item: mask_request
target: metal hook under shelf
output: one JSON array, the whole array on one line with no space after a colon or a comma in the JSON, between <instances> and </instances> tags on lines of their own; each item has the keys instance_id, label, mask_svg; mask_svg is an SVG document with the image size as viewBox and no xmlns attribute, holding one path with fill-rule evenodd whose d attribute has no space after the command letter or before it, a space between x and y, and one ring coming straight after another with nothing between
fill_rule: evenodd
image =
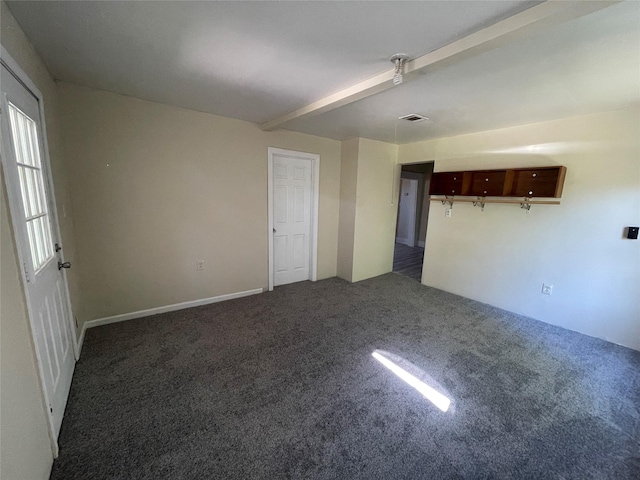
<instances>
[{"instance_id":1,"label":"metal hook under shelf","mask_svg":"<svg viewBox=\"0 0 640 480\"><path fill-rule=\"evenodd\" d=\"M524 197L524 201L520 203L522 209L525 209L526 213L529 213L532 204L530 203L531 199L530 197Z\"/></svg>"},{"instance_id":2,"label":"metal hook under shelf","mask_svg":"<svg viewBox=\"0 0 640 480\"><path fill-rule=\"evenodd\" d=\"M473 201L472 203L474 207L479 205L481 207L481 211L484 211L485 203L485 199L484 197L480 197L478 196L476 201Z\"/></svg>"},{"instance_id":3,"label":"metal hook under shelf","mask_svg":"<svg viewBox=\"0 0 640 480\"><path fill-rule=\"evenodd\" d=\"M531 197L524 197L523 199L513 198L493 198L479 197L473 198L462 196L454 199L454 196L446 196L446 194L444 199L440 197L430 196L431 201L440 201L444 205L448 204L452 207L454 202L471 203L475 206L480 206L483 210L485 205L494 203L499 204L520 204L520 207L528 213L532 204L551 205L560 205L559 199L555 200L547 199L534 199Z\"/></svg>"},{"instance_id":4,"label":"metal hook under shelf","mask_svg":"<svg viewBox=\"0 0 640 480\"><path fill-rule=\"evenodd\" d=\"M445 199L441 201L443 206L444 205L447 203L449 203L451 209L453 206L453 204L454 196L448 197L450 196L445 196Z\"/></svg>"}]
</instances>

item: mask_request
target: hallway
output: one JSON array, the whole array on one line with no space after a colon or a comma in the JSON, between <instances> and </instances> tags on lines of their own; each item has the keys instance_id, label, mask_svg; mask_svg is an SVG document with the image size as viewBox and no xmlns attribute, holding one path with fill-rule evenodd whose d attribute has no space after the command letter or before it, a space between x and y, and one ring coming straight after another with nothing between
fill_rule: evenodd
<instances>
[{"instance_id":1,"label":"hallway","mask_svg":"<svg viewBox=\"0 0 640 480\"><path fill-rule=\"evenodd\" d=\"M412 247L399 243L395 243L393 267L393 272L416 280L421 282L423 260L424 256L424 248L418 247Z\"/></svg>"}]
</instances>

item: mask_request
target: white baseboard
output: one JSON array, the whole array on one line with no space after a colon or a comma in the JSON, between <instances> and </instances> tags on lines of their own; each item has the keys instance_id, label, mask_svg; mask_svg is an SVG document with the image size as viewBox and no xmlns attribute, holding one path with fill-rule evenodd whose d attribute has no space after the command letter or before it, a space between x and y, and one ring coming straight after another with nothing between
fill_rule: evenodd
<instances>
[{"instance_id":1,"label":"white baseboard","mask_svg":"<svg viewBox=\"0 0 640 480\"><path fill-rule=\"evenodd\" d=\"M208 298L185 302L128 313L91 320L84 323L82 329L79 345L81 351L86 329L95 327L144 317L188 308L210 304L257 294L264 292L262 288L249 290L222 295Z\"/></svg>"},{"instance_id":2,"label":"white baseboard","mask_svg":"<svg viewBox=\"0 0 640 480\"><path fill-rule=\"evenodd\" d=\"M418 241L418 247L425 248L425 241Z\"/></svg>"}]
</instances>

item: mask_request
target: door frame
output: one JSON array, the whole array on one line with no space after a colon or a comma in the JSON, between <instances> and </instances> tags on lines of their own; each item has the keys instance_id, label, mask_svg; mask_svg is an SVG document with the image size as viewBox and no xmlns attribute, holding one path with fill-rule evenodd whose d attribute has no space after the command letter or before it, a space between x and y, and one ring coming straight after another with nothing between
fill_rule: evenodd
<instances>
[{"instance_id":1,"label":"door frame","mask_svg":"<svg viewBox=\"0 0 640 480\"><path fill-rule=\"evenodd\" d=\"M274 272L273 237L273 195L274 191L273 184L273 167L274 155L282 155L294 158L300 158L310 160L312 165L312 178L311 207L310 258L310 281L317 281L317 261L318 239L319 185L320 159L320 155L311 153L295 151L272 147L268 147L268 287L271 292L274 288Z\"/></svg>"},{"instance_id":2,"label":"door frame","mask_svg":"<svg viewBox=\"0 0 640 480\"><path fill-rule=\"evenodd\" d=\"M53 417L48 407L49 403L49 395L45 387L43 367L39 351L35 348L36 342L34 335L36 328L36 321L34 311L30 297L24 265L25 265L27 256L26 246L20 241L23 237L20 231L19 222L15 221L16 212L21 208L14 192L14 186L8 176L7 164L9 160L7 155L8 139L0 142L0 149L7 192L7 197L14 239L18 257L20 274L30 325L30 333L34 347L43 405L47 421L50 440L54 458L58 456L59 452ZM43 149L41 158L46 174L46 180L50 198L49 206L58 242L62 242L50 161L47 132L44 111L44 100L41 92L1 44L0 46L0 61L37 100L39 113L40 131L42 137ZM69 293L66 271L63 271L64 298L69 314L68 325L75 361L79 360L79 347ZM4 100L2 98L0 114L6 115Z\"/></svg>"},{"instance_id":3,"label":"door frame","mask_svg":"<svg viewBox=\"0 0 640 480\"><path fill-rule=\"evenodd\" d=\"M418 210L418 203L419 179L400 177L400 198L398 208L398 219L396 223L396 231L400 218L400 210L402 206L403 199L402 194L402 181L405 180L411 182L411 190L414 194L414 200L410 207L410 219L407 240L406 246L415 247L416 227L416 218ZM396 236L396 243L404 243L397 241L402 238Z\"/></svg>"}]
</instances>

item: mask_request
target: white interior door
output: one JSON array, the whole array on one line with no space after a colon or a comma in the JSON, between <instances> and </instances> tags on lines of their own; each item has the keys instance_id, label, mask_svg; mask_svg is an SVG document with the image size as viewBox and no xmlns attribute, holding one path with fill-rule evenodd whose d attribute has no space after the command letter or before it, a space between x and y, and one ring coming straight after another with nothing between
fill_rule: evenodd
<instances>
[{"instance_id":1,"label":"white interior door","mask_svg":"<svg viewBox=\"0 0 640 480\"><path fill-rule=\"evenodd\" d=\"M276 286L310 279L311 222L312 210L312 184L313 170L312 160L305 158L300 158L282 154L273 154L272 178L273 191L273 210L272 214L273 232L273 282Z\"/></svg>"},{"instance_id":2,"label":"white interior door","mask_svg":"<svg viewBox=\"0 0 640 480\"><path fill-rule=\"evenodd\" d=\"M417 204L418 180L401 178L401 189L399 205L397 230L396 237L396 242L404 244L412 247L415 246L415 232Z\"/></svg>"},{"instance_id":3,"label":"white interior door","mask_svg":"<svg viewBox=\"0 0 640 480\"><path fill-rule=\"evenodd\" d=\"M43 140L38 99L3 65L1 75L2 105L2 160L19 256L24 272L25 287L31 325L51 428L57 440L68 396L75 364L74 343L72 336L66 277L59 264L62 260L54 207L52 203L50 181Z\"/></svg>"}]
</instances>

